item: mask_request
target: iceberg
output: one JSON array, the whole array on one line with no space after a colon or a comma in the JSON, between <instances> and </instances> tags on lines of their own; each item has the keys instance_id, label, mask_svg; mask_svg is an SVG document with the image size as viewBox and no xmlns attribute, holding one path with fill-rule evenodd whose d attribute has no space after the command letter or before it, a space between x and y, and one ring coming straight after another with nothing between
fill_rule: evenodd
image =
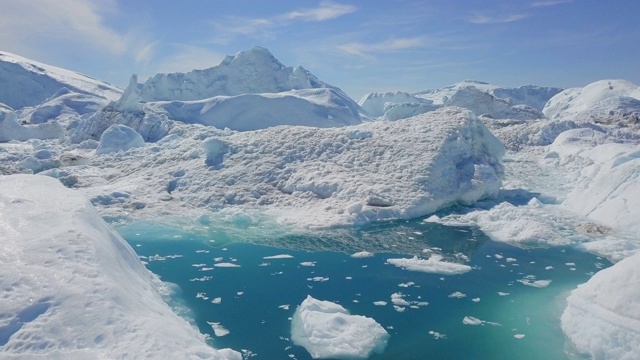
<instances>
[{"instance_id":1,"label":"iceberg","mask_svg":"<svg viewBox=\"0 0 640 360\"><path fill-rule=\"evenodd\" d=\"M365 359L374 353L381 353L386 346L389 335L383 327L374 320L364 316L350 315L348 311L340 305L327 301L323 301L308 297L299 305L293 316L291 324L291 339L296 345L303 346L314 359Z\"/></svg>"},{"instance_id":2,"label":"iceberg","mask_svg":"<svg viewBox=\"0 0 640 360\"><path fill-rule=\"evenodd\" d=\"M203 335L192 325L172 311L162 298L166 290L158 278L146 269L130 246L102 220L93 207L80 193L67 189L52 177L28 175L0 176L0 237L3 250L0 254L0 285L4 292L0 304L0 357L93 358L164 358L241 359L240 353L228 349L216 350L208 346Z\"/></svg>"},{"instance_id":3,"label":"iceberg","mask_svg":"<svg viewBox=\"0 0 640 360\"><path fill-rule=\"evenodd\" d=\"M640 353L640 289L637 285L640 281L640 252L622 261L610 268L601 271L596 274L586 283L575 289L567 299L567 307L561 317L562 329L575 346L578 352L589 355L594 359L614 359L629 360L636 359Z\"/></svg>"}]
</instances>

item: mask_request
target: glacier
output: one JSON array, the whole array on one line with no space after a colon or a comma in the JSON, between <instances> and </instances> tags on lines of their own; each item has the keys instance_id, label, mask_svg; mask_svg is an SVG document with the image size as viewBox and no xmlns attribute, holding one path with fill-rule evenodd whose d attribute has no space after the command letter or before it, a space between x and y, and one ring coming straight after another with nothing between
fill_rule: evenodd
<instances>
[{"instance_id":1,"label":"glacier","mask_svg":"<svg viewBox=\"0 0 640 360\"><path fill-rule=\"evenodd\" d=\"M174 327L181 330L160 346L180 346L199 357L239 358L236 352L209 348L195 329L172 313L162 300L162 284L144 269L131 250L96 215L114 221L181 218L184 223L208 224L213 214L229 219L238 227L251 226L265 218L286 227L311 230L360 225L377 221L418 218L436 213L424 221L477 226L494 240L526 246L575 245L617 263L571 293L562 318L562 328L577 352L596 358L632 358L640 351L635 306L640 300L634 286L640 261L638 232L640 147L640 87L625 80L601 80L580 88L562 89L529 85L513 89L475 81L464 81L453 86L414 93L395 92L366 94L357 104L338 88L321 81L304 68L284 66L266 49L258 47L228 57L217 67L185 73L159 74L139 84L135 74L125 90L89 77L0 52L0 80L22 85L0 93L0 176L2 203L1 231L16 255L21 245L54 247L83 257L98 248L109 262L98 277L83 280L115 295L120 290L109 277L124 270L141 290L140 298L123 297L132 304L146 297L171 325L137 323L138 333L121 333L132 338L130 350L115 347L115 334L93 334L97 329L81 330L90 323L72 317L71 306L83 306L73 294L42 287L31 307L2 306L5 333L26 335L8 336L2 351L23 354L46 350L60 357L68 338L23 340L59 307L59 322L76 321L80 339L111 357L119 351L154 351L136 343L141 333L167 337L164 328ZM49 275L37 266L53 266L70 269L71 264L37 251L26 274ZM48 200L69 210L58 215L48 203L28 209L24 203ZM149 311L133 306L118 313L142 320ZM95 298L92 307L127 305L112 298ZM389 259L400 265L425 271L417 259ZM58 241L25 235L37 230L53 233ZM22 274L14 283L36 284ZM75 238L89 236L91 242L80 245ZM69 356L82 357L80 344ZM440 211L454 205L462 205L452 212ZM26 225L45 219L33 230ZM2 274L18 275L7 266ZM95 259L87 269L103 264Z\"/></svg>"}]
</instances>

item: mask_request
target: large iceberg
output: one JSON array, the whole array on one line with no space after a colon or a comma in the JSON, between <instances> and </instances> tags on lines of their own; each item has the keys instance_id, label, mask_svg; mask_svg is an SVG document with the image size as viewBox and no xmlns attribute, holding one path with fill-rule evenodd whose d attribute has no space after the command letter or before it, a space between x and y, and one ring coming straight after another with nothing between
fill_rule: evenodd
<instances>
[{"instance_id":1,"label":"large iceberg","mask_svg":"<svg viewBox=\"0 0 640 360\"><path fill-rule=\"evenodd\" d=\"M2 244L0 255L0 286L3 290L0 307L0 357L75 359L96 358L179 358L202 359L241 359L241 354L228 349L216 350L207 345L203 336L193 326L173 312L162 299L163 286L157 277L146 270L131 247L101 219L89 202L78 192L66 189L56 180L49 177L28 175L0 176L0 240Z\"/></svg>"},{"instance_id":2,"label":"large iceberg","mask_svg":"<svg viewBox=\"0 0 640 360\"><path fill-rule=\"evenodd\" d=\"M153 218L159 215L197 214L231 207L248 211L252 209L272 215L281 222L296 226L313 228L366 223L379 220L415 218L458 203L470 204L480 199L496 195L501 185L503 146L471 112L457 108L446 108L435 112L396 122L372 122L337 128L316 128L297 126L284 126L249 132L222 131L215 128L184 124L173 128L173 133L155 144L124 153L105 154L84 167L65 167L66 171L78 177L78 188L98 204L103 212L118 216L130 215L137 218ZM109 201L103 201L113 193L128 194ZM114 169L122 169L119 176L109 175Z\"/></svg>"},{"instance_id":3,"label":"large iceberg","mask_svg":"<svg viewBox=\"0 0 640 360\"><path fill-rule=\"evenodd\" d=\"M291 339L297 345L305 347L314 359L366 359L373 353L381 353L386 346L389 335L380 324L373 319L363 316L350 314L343 306L327 301L323 301L308 297L299 305L293 316L291 324Z\"/></svg>"},{"instance_id":4,"label":"large iceberg","mask_svg":"<svg viewBox=\"0 0 640 360\"><path fill-rule=\"evenodd\" d=\"M640 352L640 286L640 270L640 253L624 260L612 267L599 272L590 280L573 291L567 299L567 307L562 315L562 328L579 352L590 355L594 359L608 359L631 360L637 359Z\"/></svg>"}]
</instances>

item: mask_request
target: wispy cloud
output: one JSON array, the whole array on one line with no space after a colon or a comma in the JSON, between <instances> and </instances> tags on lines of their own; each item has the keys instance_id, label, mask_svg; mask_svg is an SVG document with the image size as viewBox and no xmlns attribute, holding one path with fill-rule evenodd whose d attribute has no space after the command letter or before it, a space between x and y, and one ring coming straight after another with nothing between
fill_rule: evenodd
<instances>
[{"instance_id":1,"label":"wispy cloud","mask_svg":"<svg viewBox=\"0 0 640 360\"><path fill-rule=\"evenodd\" d=\"M402 38L392 39L377 43L373 43L367 44L359 42L352 42L337 46L337 49L344 53L365 57L371 57L371 54L378 53L385 53L423 47L426 45L426 39L422 37L414 37L410 38Z\"/></svg>"},{"instance_id":2,"label":"wispy cloud","mask_svg":"<svg viewBox=\"0 0 640 360\"><path fill-rule=\"evenodd\" d=\"M539 1L533 2L528 5L531 7L547 7L554 6L562 4L569 3L573 2L573 0L547 0L545 1Z\"/></svg>"},{"instance_id":3,"label":"wispy cloud","mask_svg":"<svg viewBox=\"0 0 640 360\"><path fill-rule=\"evenodd\" d=\"M316 22L330 20L355 12L357 10L356 6L340 4L329 2L322 2L317 8L305 9L297 11L293 11L282 15L282 19L293 20L314 21Z\"/></svg>"},{"instance_id":4,"label":"wispy cloud","mask_svg":"<svg viewBox=\"0 0 640 360\"><path fill-rule=\"evenodd\" d=\"M215 28L215 35L214 42L224 44L229 43L235 36L259 36L262 38L274 38L276 29L288 26L296 22L319 22L332 20L357 11L356 6L342 4L331 2L321 2L318 7L301 9L263 18L249 18L234 16L228 16L224 19L213 24Z\"/></svg>"},{"instance_id":5,"label":"wispy cloud","mask_svg":"<svg viewBox=\"0 0 640 360\"><path fill-rule=\"evenodd\" d=\"M477 13L467 18L468 22L475 24L485 25L490 24L510 23L522 20L530 16L529 14L523 13L497 14L481 13Z\"/></svg>"},{"instance_id":6,"label":"wispy cloud","mask_svg":"<svg viewBox=\"0 0 640 360\"><path fill-rule=\"evenodd\" d=\"M96 51L113 55L119 55L127 51L127 35L105 25L104 16L113 13L117 6L114 0L97 1L87 0L58 0L54 2L47 0L16 1L10 0L0 0L0 7L2 11L2 20L0 24L0 46L20 50L24 47L35 46L52 41L66 41L76 43L82 43L92 51Z\"/></svg>"}]
</instances>

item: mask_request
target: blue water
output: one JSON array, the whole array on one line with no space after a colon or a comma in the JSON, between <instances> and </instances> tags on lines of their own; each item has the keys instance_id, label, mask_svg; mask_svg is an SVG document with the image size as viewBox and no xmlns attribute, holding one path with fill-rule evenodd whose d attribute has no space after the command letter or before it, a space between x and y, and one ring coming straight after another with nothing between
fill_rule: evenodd
<instances>
[{"instance_id":1,"label":"blue water","mask_svg":"<svg viewBox=\"0 0 640 360\"><path fill-rule=\"evenodd\" d=\"M559 319L567 292L584 282L595 272L611 264L605 260L569 247L522 249L492 241L476 229L411 221L377 224L357 229L344 229L316 236L284 235L247 243L226 239L217 231L215 239L209 234L188 233L149 224L134 224L119 230L147 264L148 268L167 282L177 284L180 289L174 300L188 307L193 321L203 333L210 334L212 346L245 350L245 356L254 359L311 359L305 349L290 342L290 319L296 308L307 296L339 303L353 314L369 316L380 323L391 335L384 353L372 355L370 359L571 359L571 352L560 329ZM387 259L417 255L425 248L431 248L453 260L462 261L475 269L462 275L448 276L407 271L385 263ZM399 313L392 305L390 296L399 291L408 302L429 302ZM526 278L552 281L545 289L526 286L519 281ZM375 256L368 258L351 258L350 252L376 249ZM225 336L216 336L209 322L219 323L230 332ZM471 316L488 322L477 326L463 325L464 316ZM267 256L290 254L288 259L263 259ZM231 263L240 267L214 267L214 263ZM375 301L387 301L385 306L374 306ZM463 293L464 297L449 297L456 292ZM301 266L306 262L312 262L315 266ZM216 298L222 299L219 303L211 303Z\"/></svg>"}]
</instances>

